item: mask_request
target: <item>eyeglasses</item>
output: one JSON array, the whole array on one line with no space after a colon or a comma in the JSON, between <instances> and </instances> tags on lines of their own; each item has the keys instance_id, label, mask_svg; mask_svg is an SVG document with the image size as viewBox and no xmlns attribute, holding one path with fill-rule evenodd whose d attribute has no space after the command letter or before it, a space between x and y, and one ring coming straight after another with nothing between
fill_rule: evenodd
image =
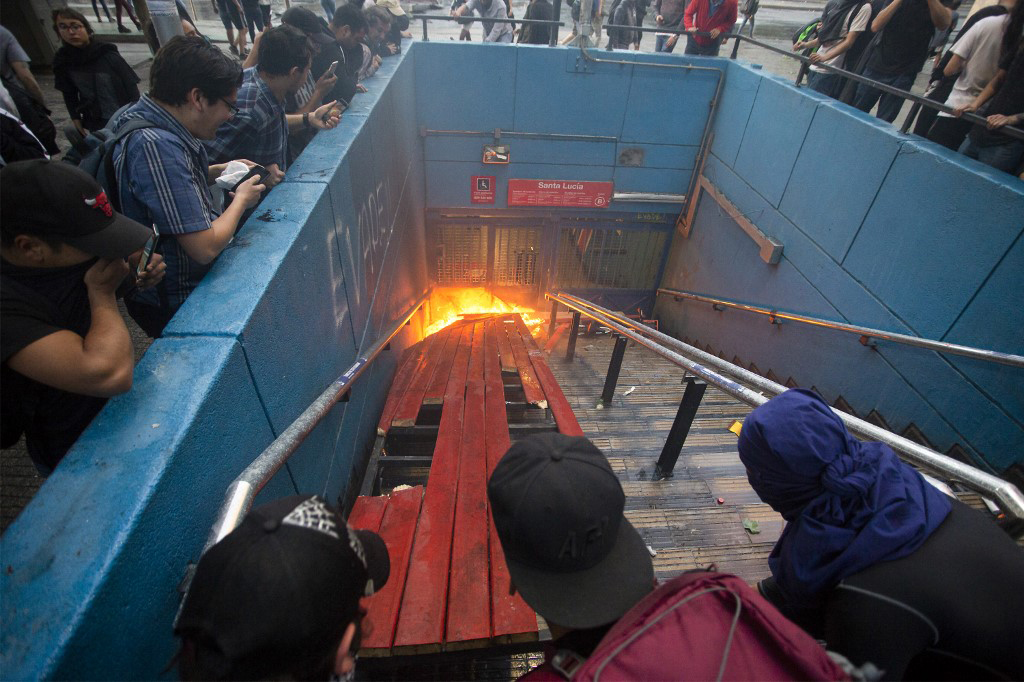
<instances>
[{"instance_id":1,"label":"eyeglasses","mask_svg":"<svg viewBox=\"0 0 1024 682\"><path fill-rule=\"evenodd\" d=\"M219 98L228 108L232 116L236 116L240 111L239 107L223 98Z\"/></svg>"},{"instance_id":2,"label":"eyeglasses","mask_svg":"<svg viewBox=\"0 0 1024 682\"><path fill-rule=\"evenodd\" d=\"M82 30L85 30L85 28L82 24L78 23L72 24L68 24L58 23L57 28L62 31L71 32Z\"/></svg>"}]
</instances>

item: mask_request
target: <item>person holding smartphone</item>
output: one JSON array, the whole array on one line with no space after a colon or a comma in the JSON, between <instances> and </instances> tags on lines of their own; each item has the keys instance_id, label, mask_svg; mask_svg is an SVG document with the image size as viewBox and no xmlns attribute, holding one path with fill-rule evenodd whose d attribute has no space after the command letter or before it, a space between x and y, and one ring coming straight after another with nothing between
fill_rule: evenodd
<instances>
[{"instance_id":1,"label":"person holding smartphone","mask_svg":"<svg viewBox=\"0 0 1024 682\"><path fill-rule=\"evenodd\" d=\"M12 163L0 170L0 181L4 189L0 207L2 271L0 278L0 349L2 353L2 448L12 447L24 434L29 454L41 474L48 475L111 396L128 391L132 384L134 353L131 337L117 305L117 292L133 279L136 287L147 288L160 282L166 269L159 254L152 254L144 266L136 260L153 231L113 210L103 188L89 175L71 164L40 159Z\"/></svg>"}]
</instances>

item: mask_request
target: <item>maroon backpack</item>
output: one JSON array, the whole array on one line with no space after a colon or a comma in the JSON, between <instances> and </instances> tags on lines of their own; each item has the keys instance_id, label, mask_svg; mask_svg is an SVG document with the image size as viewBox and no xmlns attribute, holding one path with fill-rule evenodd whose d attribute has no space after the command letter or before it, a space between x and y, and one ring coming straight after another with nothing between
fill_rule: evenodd
<instances>
[{"instance_id":1,"label":"maroon backpack","mask_svg":"<svg viewBox=\"0 0 1024 682\"><path fill-rule=\"evenodd\" d=\"M632 608L613 626L586 661L568 650L559 650L548 665L564 677L575 682L609 680L848 680L849 676L813 638L783 616L759 594L734 575L698 570L688 572L662 585Z\"/></svg>"}]
</instances>

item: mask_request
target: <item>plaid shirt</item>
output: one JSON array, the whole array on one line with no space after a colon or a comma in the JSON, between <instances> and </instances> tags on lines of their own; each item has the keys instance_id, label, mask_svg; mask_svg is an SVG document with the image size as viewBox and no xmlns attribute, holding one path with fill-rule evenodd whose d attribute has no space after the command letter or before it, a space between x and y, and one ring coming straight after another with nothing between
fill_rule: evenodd
<instances>
[{"instance_id":1,"label":"plaid shirt","mask_svg":"<svg viewBox=\"0 0 1024 682\"><path fill-rule=\"evenodd\" d=\"M208 184L209 162L206 149L187 129L147 95L143 95L140 100L120 116L113 127L115 131L128 120L141 118L159 126L135 131L116 146L114 157L119 196L123 214L145 225L153 225L161 236L193 233L209 229L218 212L214 207ZM156 249L164 258L167 268L163 282L156 287L130 293L131 299L154 306L167 306L176 311L210 268L191 259L176 239L161 238Z\"/></svg>"},{"instance_id":2,"label":"plaid shirt","mask_svg":"<svg viewBox=\"0 0 1024 682\"><path fill-rule=\"evenodd\" d=\"M245 70L243 83L239 89L236 104L240 111L218 129L216 139L206 144L214 163L221 163L240 158L245 158L265 166L277 163L280 170L285 171L287 163L287 125L283 103L279 102L266 84L259 76L255 66Z\"/></svg>"}]
</instances>

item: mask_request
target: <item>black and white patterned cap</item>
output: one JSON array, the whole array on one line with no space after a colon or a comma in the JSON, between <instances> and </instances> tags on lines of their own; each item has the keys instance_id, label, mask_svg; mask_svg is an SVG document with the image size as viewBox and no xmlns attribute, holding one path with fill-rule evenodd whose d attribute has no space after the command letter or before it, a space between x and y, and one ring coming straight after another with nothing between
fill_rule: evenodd
<instances>
[{"instance_id":1,"label":"black and white patterned cap","mask_svg":"<svg viewBox=\"0 0 1024 682\"><path fill-rule=\"evenodd\" d=\"M372 594L386 583L390 568L386 545L376 533L351 529L334 509L317 496L294 496L253 509L234 531L213 547L200 559L175 632L206 644L204 670L216 677L264 678L284 673L291 662L301 658L319 656L336 649L349 623L359 618L359 598Z\"/></svg>"}]
</instances>

